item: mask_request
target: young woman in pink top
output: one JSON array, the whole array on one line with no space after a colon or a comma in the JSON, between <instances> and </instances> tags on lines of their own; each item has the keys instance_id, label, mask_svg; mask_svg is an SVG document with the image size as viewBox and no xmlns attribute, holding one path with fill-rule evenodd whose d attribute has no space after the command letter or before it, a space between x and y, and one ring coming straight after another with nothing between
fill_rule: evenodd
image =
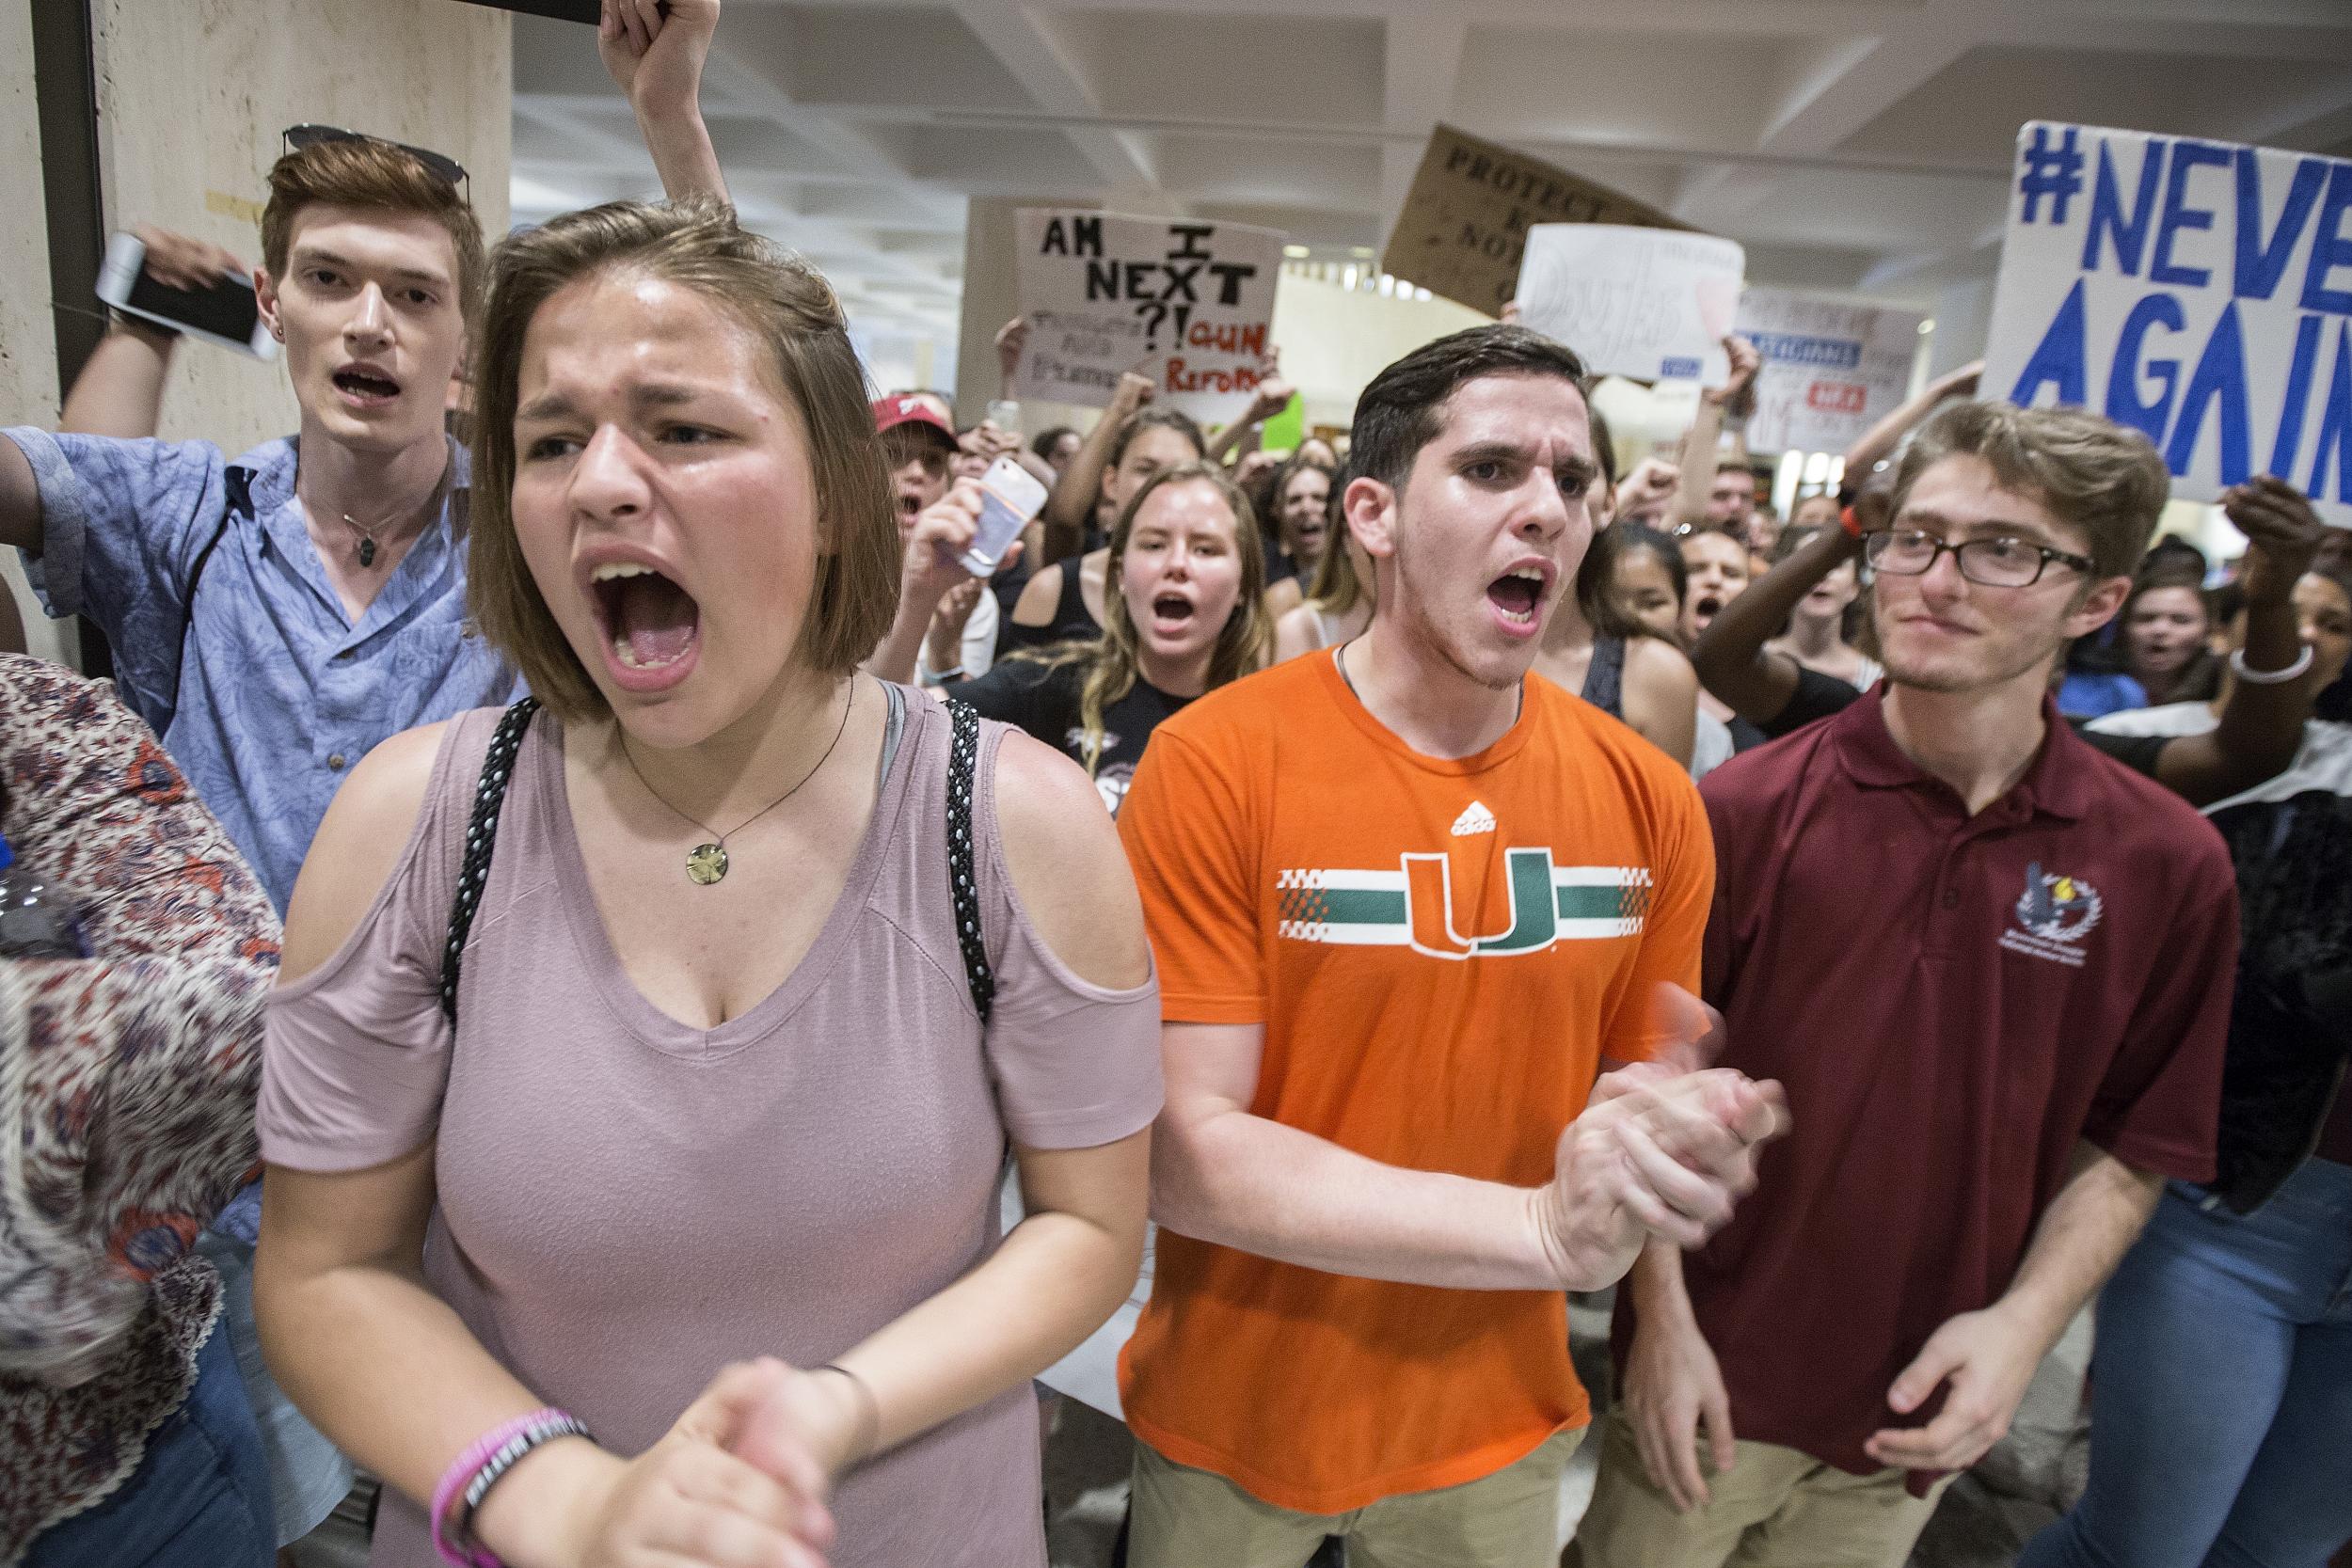
<instances>
[{"instance_id":1,"label":"young woman in pink top","mask_svg":"<svg viewBox=\"0 0 2352 1568\"><path fill-rule=\"evenodd\" d=\"M1136 1274L1152 1120L1160 1103L1157 997L1127 863L1089 779L1054 751L855 673L892 618L899 549L861 372L830 288L711 205L616 205L559 219L501 247L481 331L472 582L482 630L515 657L544 712L481 712L394 738L358 768L325 822L295 893L269 1025L261 1128L269 1178L256 1302L272 1369L307 1414L388 1486L373 1561L424 1568L435 1537L521 1565L1042 1563L1036 1421L1027 1382L1112 1313ZM1009 1144L1029 1216L999 1242L996 1181Z\"/></svg>"}]
</instances>

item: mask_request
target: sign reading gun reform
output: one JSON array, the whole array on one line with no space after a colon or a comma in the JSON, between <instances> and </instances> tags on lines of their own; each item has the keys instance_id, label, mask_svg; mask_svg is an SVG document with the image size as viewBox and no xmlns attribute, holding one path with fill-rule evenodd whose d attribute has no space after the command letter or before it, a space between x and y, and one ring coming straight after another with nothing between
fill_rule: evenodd
<instances>
[{"instance_id":1,"label":"sign reading gun reform","mask_svg":"<svg viewBox=\"0 0 2352 1568\"><path fill-rule=\"evenodd\" d=\"M2079 404L2145 431L2167 459L2176 499L2209 500L2245 479L2269 471L2306 491L2330 523L2352 525L2352 161L2078 125L2032 122L2021 131L1982 390L2021 404Z\"/></svg>"},{"instance_id":2,"label":"sign reading gun reform","mask_svg":"<svg viewBox=\"0 0 2352 1568\"><path fill-rule=\"evenodd\" d=\"M1381 266L1387 272L1480 311L1495 316L1511 298L1520 272L1528 228L1536 224L1595 223L1683 230L1690 227L1657 210L1571 173L1440 124L1436 129L1389 240Z\"/></svg>"},{"instance_id":3,"label":"sign reading gun reform","mask_svg":"<svg viewBox=\"0 0 2352 1568\"><path fill-rule=\"evenodd\" d=\"M1015 211L1017 297L1031 330L1014 387L1019 396L1106 407L1121 372L1140 369L1152 376L1160 399L1204 421L1231 421L1246 408L1262 377L1284 235L1276 230L1214 222L1126 216L1089 211L1023 209Z\"/></svg>"}]
</instances>

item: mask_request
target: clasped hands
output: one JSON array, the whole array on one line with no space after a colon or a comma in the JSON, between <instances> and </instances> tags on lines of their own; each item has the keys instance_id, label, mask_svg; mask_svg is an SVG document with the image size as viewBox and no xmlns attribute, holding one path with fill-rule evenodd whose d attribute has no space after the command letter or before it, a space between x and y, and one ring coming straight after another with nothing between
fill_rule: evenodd
<instances>
[{"instance_id":1,"label":"clasped hands","mask_svg":"<svg viewBox=\"0 0 2352 1568\"><path fill-rule=\"evenodd\" d=\"M823 1568L836 1530L827 1502L834 1480L863 1455L853 1450L873 1437L865 1394L845 1372L799 1370L771 1357L726 1367L659 1442L630 1460L575 1440L548 1445L485 1500L476 1534L512 1561L534 1557L584 1568ZM516 1554L507 1543L525 1541L546 1551Z\"/></svg>"},{"instance_id":2,"label":"clasped hands","mask_svg":"<svg viewBox=\"0 0 2352 1568\"><path fill-rule=\"evenodd\" d=\"M1681 1248L1695 1248L1730 1220L1736 1201L1755 1188L1757 1152L1791 1125L1780 1085L1756 1081L1734 1069L1706 1067L1721 1018L1678 988L1661 986L1652 1004L1659 1009L1652 1034L1665 1042L1658 1059L1612 1071L1597 1080L1585 1111L1565 1128L1557 1142L1553 1180L1531 1195L1538 1238L1562 1289L1597 1290L1619 1280L1651 1237Z\"/></svg>"}]
</instances>

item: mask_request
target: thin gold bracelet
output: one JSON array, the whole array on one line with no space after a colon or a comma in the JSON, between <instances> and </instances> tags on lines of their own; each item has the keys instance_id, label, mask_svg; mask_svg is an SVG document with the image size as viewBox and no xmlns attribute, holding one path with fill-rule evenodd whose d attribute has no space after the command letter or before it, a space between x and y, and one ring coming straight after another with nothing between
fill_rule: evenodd
<instances>
[{"instance_id":1,"label":"thin gold bracelet","mask_svg":"<svg viewBox=\"0 0 2352 1568\"><path fill-rule=\"evenodd\" d=\"M852 1465L862 1463L872 1455L881 1434L881 1418L878 1402L870 1387L860 1375L836 1363L826 1363L817 1370L836 1373L848 1380L859 1397L862 1411L860 1424L862 1432L849 1463Z\"/></svg>"}]
</instances>

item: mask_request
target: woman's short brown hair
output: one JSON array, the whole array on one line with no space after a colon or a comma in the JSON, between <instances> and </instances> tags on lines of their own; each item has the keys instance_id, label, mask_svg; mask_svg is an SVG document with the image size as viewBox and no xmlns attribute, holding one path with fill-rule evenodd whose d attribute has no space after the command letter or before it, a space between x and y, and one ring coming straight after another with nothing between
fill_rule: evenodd
<instances>
[{"instance_id":1,"label":"woman's short brown hair","mask_svg":"<svg viewBox=\"0 0 2352 1568\"><path fill-rule=\"evenodd\" d=\"M731 208L705 198L674 204L615 203L559 217L501 243L493 258L475 364L478 423L474 445L469 590L474 614L485 633L514 659L535 695L567 721L602 717L610 707L562 631L522 558L510 508L516 466L514 428L525 340L535 312L559 291L585 278L612 273L664 280L701 293L755 333L771 348L775 384L801 419L814 472L820 560L796 657L827 674L847 674L871 655L897 613L900 547L865 373L848 335L841 307L826 280L803 261L739 226Z\"/></svg>"},{"instance_id":2,"label":"woman's short brown hair","mask_svg":"<svg viewBox=\"0 0 2352 1568\"><path fill-rule=\"evenodd\" d=\"M485 245L479 219L456 185L431 171L416 156L391 144L366 138L317 142L284 154L274 164L268 178L270 193L261 225L263 259L272 277L282 283L288 268L291 242L296 218L309 205L326 204L427 217L447 229L454 247L459 310L470 323L485 274Z\"/></svg>"},{"instance_id":3,"label":"woman's short brown hair","mask_svg":"<svg viewBox=\"0 0 2352 1568\"><path fill-rule=\"evenodd\" d=\"M2163 458L2143 433L2079 408L2021 408L2004 402L1981 400L1950 404L1923 425L1900 462L1893 487L1892 508L1899 515L1914 484L1928 468L1947 456L1971 454L1989 463L2002 487L2032 498L2086 534L2098 578L2131 575L2148 547L2169 493L2170 475Z\"/></svg>"}]
</instances>

